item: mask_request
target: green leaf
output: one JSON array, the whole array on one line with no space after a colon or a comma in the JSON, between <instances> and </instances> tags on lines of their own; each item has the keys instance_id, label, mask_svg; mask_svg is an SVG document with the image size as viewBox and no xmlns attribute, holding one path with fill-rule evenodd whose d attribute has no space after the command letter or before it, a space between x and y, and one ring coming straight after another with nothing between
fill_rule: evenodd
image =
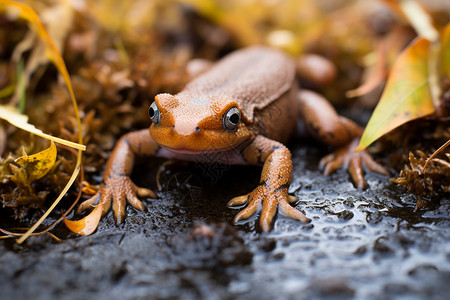
<instances>
[{"instance_id":1,"label":"green leaf","mask_svg":"<svg viewBox=\"0 0 450 300\"><path fill-rule=\"evenodd\" d=\"M373 113L369 122L363 134L359 145L356 152L364 149L380 137L407 122L419 118L432 114L435 110L430 92L428 67L430 42L424 38L416 38L400 55L394 64L381 99Z\"/></svg>"}]
</instances>

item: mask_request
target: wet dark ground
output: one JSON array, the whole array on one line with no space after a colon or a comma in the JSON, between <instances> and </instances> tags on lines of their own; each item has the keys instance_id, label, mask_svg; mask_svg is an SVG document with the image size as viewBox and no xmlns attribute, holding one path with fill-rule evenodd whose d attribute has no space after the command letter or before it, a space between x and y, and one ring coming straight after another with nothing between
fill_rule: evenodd
<instances>
[{"instance_id":1,"label":"wet dark ground","mask_svg":"<svg viewBox=\"0 0 450 300\"><path fill-rule=\"evenodd\" d=\"M393 185L386 177L370 174L366 177L371 188L364 191L355 190L346 172L339 172L329 177L324 176L317 169L318 159L326 153L315 145L302 146L298 144L292 147L295 172L290 192L300 198L297 208L304 212L313 222L305 224L279 216L271 233L261 233L254 220L239 226L230 225L237 211L224 207L230 198L251 191L258 182L260 169L252 167L234 167L230 169L215 165L168 166L161 176L163 187L160 200L146 200L148 212L139 212L129 209L125 223L116 228L111 214L102 221L96 233L86 238L69 234L62 226L54 232L66 238L59 244L47 236L31 237L25 245L17 245L11 240L0 241L0 299L270 299L446 299L450 293L450 199L442 199L440 207L414 212L415 199ZM138 184L153 187L157 164L153 161L141 164L135 179ZM145 175L145 170L150 170L151 175Z\"/></svg>"}]
</instances>

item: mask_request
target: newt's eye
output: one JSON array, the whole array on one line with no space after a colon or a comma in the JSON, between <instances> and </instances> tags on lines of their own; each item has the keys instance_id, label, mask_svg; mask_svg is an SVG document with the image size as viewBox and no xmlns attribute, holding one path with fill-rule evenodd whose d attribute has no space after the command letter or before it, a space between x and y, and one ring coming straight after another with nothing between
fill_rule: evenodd
<instances>
[{"instance_id":1,"label":"newt's eye","mask_svg":"<svg viewBox=\"0 0 450 300\"><path fill-rule=\"evenodd\" d=\"M153 123L153 124L158 125L160 124L160 112L157 104L155 103L157 102L153 102L149 108L149 109L148 113L150 118Z\"/></svg>"},{"instance_id":2,"label":"newt's eye","mask_svg":"<svg viewBox=\"0 0 450 300\"><path fill-rule=\"evenodd\" d=\"M235 131L237 128L241 119L241 115L239 109L236 107L231 107L226 113L223 118L223 128L228 131Z\"/></svg>"}]
</instances>

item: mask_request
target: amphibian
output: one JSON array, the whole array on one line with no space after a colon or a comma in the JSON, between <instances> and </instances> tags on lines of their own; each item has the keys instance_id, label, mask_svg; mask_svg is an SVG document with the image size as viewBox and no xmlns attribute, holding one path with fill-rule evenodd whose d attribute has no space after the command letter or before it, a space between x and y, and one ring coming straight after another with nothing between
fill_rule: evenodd
<instances>
[{"instance_id":1,"label":"amphibian","mask_svg":"<svg viewBox=\"0 0 450 300\"><path fill-rule=\"evenodd\" d=\"M362 132L362 128L349 119L339 116L328 101L314 92L300 90L297 84L295 63L291 57L281 51L261 46L255 46L231 53L198 75L176 95L158 94L149 109L151 128L126 134L119 140L107 162L103 177L103 181L96 195L79 206L81 211L100 200L104 214L112 207L117 223L121 223L125 217L126 202L141 210L146 208L136 195L157 197L152 191L136 187L130 178L136 156L155 156L192 161L207 161L211 154L221 152L219 163L262 165L262 173L259 185L249 194L233 198L228 206L248 205L235 218L235 222L249 218L256 213L260 213L260 225L263 231L269 231L277 211L302 222L308 222L308 217L290 205L296 198L287 194L292 178L292 163L290 150L284 145L294 134L297 127L297 118L301 118L312 136L325 144L336 147L336 151L322 159L321 163L327 175L340 167L347 167L358 187L364 189L363 165L375 172L387 174L387 170L375 162L367 152L352 152Z\"/></svg>"}]
</instances>

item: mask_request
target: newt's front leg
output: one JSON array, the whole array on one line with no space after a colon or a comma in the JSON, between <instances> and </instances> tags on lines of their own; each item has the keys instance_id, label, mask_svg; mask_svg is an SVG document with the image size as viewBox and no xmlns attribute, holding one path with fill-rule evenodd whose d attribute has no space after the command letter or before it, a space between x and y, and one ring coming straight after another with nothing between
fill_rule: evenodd
<instances>
[{"instance_id":1,"label":"newt's front leg","mask_svg":"<svg viewBox=\"0 0 450 300\"><path fill-rule=\"evenodd\" d=\"M156 198L156 194L151 190L137 187L131 180L129 176L131 175L136 155L151 155L155 154L159 147L153 140L150 135L149 130L146 129L129 133L123 136L116 145L107 162L103 176L103 182L95 195L91 198L83 202L78 208L78 212L83 211L96 203L102 203L102 215L106 214L112 205L114 215L117 224L122 223L125 217L125 210L127 201L135 208L139 210L145 210L145 206L136 196L136 194L143 197L147 197Z\"/></svg>"},{"instance_id":2,"label":"newt's front leg","mask_svg":"<svg viewBox=\"0 0 450 300\"><path fill-rule=\"evenodd\" d=\"M325 168L324 173L327 175L340 168L348 169L349 172L356 186L360 189L366 189L366 184L363 174L363 167L380 174L389 175L387 169L375 162L371 156L367 151L355 152L357 146L363 130L359 125L344 117L339 116L335 110L328 101L318 94L310 91L300 91L298 99L301 113L308 131L318 140L326 144L338 148L334 152L324 157L320 163L320 167Z\"/></svg>"},{"instance_id":3,"label":"newt's front leg","mask_svg":"<svg viewBox=\"0 0 450 300\"><path fill-rule=\"evenodd\" d=\"M261 212L260 221L260 225L263 231L268 232L271 228L272 222L278 210L283 214L303 222L308 222L309 220L305 215L291 206L289 202L295 202L298 198L288 195L288 190L292 177L292 166L291 153L284 145L280 143L258 135L253 142L248 147L244 149L243 158L250 163L255 164L264 164L261 177L260 182L256 189L247 195L233 198L228 204L228 206L238 206L248 203L247 207L244 209L235 217L234 222L247 219L256 213Z\"/></svg>"}]
</instances>

